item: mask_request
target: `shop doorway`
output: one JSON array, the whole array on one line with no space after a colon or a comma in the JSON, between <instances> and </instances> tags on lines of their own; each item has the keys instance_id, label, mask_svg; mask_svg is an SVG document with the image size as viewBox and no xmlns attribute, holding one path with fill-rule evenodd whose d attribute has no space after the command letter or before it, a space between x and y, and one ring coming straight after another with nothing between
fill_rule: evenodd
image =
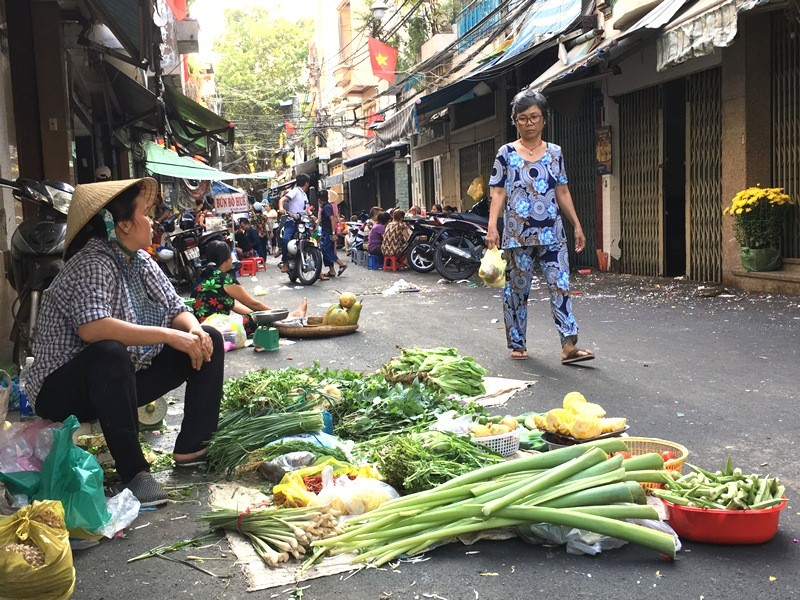
<instances>
[{"instance_id":1,"label":"shop doorway","mask_svg":"<svg viewBox=\"0 0 800 600\"><path fill-rule=\"evenodd\" d=\"M663 117L664 121L663 156L663 207L664 275L668 277L684 276L686 272L686 89L685 78L666 82L663 87Z\"/></svg>"}]
</instances>

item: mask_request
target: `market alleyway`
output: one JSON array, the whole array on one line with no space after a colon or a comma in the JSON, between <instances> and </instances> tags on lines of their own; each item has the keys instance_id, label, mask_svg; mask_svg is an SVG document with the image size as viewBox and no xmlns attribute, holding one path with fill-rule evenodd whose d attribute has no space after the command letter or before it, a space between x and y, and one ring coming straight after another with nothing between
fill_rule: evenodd
<instances>
[{"instance_id":1,"label":"market alleyway","mask_svg":"<svg viewBox=\"0 0 800 600\"><path fill-rule=\"evenodd\" d=\"M631 435L679 441L691 450L690 462L720 466L729 452L744 470L780 475L791 503L782 515L779 533L771 542L757 547L716 546L685 542L676 564L668 564L652 552L629 546L593 557L568 555L563 548L532 547L517 539L464 546L456 543L429 553L427 562L358 573L344 580L337 576L302 583L304 600L405 598L500 599L520 596L633 599L653 595L663 599L788 598L799 597L800 477L797 456L798 365L800 361L800 298L766 297L746 294L698 295L699 285L682 281L645 279L607 274L575 275L575 312L581 327L581 343L599 356L585 367L562 367L558 360L558 340L549 315L544 286L532 292L529 321L529 361L510 361L505 345L499 291L469 284L439 282L436 274L373 272L351 264L344 276L298 290L272 264L247 287L262 286L269 292L263 299L272 306L294 306L306 294L313 314L337 298L334 289L365 296L361 327L356 334L340 338L301 341L270 354L241 349L226 355L226 376L235 376L255 368L306 366L318 361L324 366L372 371L398 352L396 346L454 346L487 367L491 375L537 381L493 413L513 413L554 407L568 391L578 390L616 415L627 416ZM177 563L154 559L127 564L127 559L157 545L191 537L200 531L194 517L207 509L204 493L160 510L141 514L126 537L75 554L78 600L124 599L292 597L285 587L248 594L244 577L229 552L226 559L202 563L202 567L233 578L219 580ZM401 277L419 287L419 291L384 296L380 294ZM204 482L202 475L179 473L171 481ZM180 403L171 406L170 424L179 422Z\"/></svg>"}]
</instances>

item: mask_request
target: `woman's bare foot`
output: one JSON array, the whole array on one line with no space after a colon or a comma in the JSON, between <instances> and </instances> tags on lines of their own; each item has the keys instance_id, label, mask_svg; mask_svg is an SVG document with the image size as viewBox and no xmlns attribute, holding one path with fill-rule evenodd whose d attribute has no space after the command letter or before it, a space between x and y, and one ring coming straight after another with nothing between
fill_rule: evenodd
<instances>
[{"instance_id":1,"label":"woman's bare foot","mask_svg":"<svg viewBox=\"0 0 800 600\"><path fill-rule=\"evenodd\" d=\"M303 298L303 299L298 308L294 311L290 313L289 317L302 317L302 318L306 317L308 304L307 298Z\"/></svg>"},{"instance_id":2,"label":"woman's bare foot","mask_svg":"<svg viewBox=\"0 0 800 600\"><path fill-rule=\"evenodd\" d=\"M195 465L205 461L207 452L205 448L201 450L193 453L183 454L173 453L173 459L177 466Z\"/></svg>"}]
</instances>

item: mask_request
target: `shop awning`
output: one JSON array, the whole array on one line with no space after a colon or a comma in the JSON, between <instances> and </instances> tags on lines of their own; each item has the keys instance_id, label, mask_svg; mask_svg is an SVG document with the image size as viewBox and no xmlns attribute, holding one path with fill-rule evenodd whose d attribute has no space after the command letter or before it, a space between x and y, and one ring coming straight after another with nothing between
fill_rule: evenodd
<instances>
[{"instance_id":1,"label":"shop awning","mask_svg":"<svg viewBox=\"0 0 800 600\"><path fill-rule=\"evenodd\" d=\"M365 174L366 163L362 163L354 167L346 169L342 174L342 181L343 183L351 181L361 177Z\"/></svg>"},{"instance_id":2,"label":"shop awning","mask_svg":"<svg viewBox=\"0 0 800 600\"><path fill-rule=\"evenodd\" d=\"M295 176L299 175L304 173L310 175L318 173L319 167L319 161L316 157L310 160L295 164L293 167Z\"/></svg>"},{"instance_id":3,"label":"shop awning","mask_svg":"<svg viewBox=\"0 0 800 600\"><path fill-rule=\"evenodd\" d=\"M122 72L108 62L103 62L103 69L108 86L107 91L112 107L118 118L113 121L112 125L116 129L139 123L153 129L158 129L158 104L156 96L145 87Z\"/></svg>"},{"instance_id":4,"label":"shop awning","mask_svg":"<svg viewBox=\"0 0 800 600\"><path fill-rule=\"evenodd\" d=\"M713 53L715 48L728 46L732 44L738 30L738 14L766 3L770 0L699 0L696 4L672 21L660 35L657 41L657 70L662 71L671 66L677 65L690 59Z\"/></svg>"},{"instance_id":5,"label":"shop awning","mask_svg":"<svg viewBox=\"0 0 800 600\"><path fill-rule=\"evenodd\" d=\"M150 33L153 28L153 22L148 12L141 10L142 3L133 1L107 0L86 0L86 4L92 15L107 26L122 45L129 55L133 64L144 65L150 63L152 48L151 37Z\"/></svg>"},{"instance_id":6,"label":"shop awning","mask_svg":"<svg viewBox=\"0 0 800 600\"><path fill-rule=\"evenodd\" d=\"M151 141L145 141L142 145L145 155L145 167L150 173L187 179L218 181L240 179L267 179L257 173L244 174L224 172L204 164L188 156L182 156Z\"/></svg>"},{"instance_id":7,"label":"shop awning","mask_svg":"<svg viewBox=\"0 0 800 600\"><path fill-rule=\"evenodd\" d=\"M607 33L606 37L586 40L577 44L566 53L566 61L560 59L552 66L530 84L530 88L540 92L555 83L582 72L596 65L620 55L626 48L634 42L636 34L648 30L661 29L680 9L688 0L666 0L661 2L651 11L623 31L612 29L612 33Z\"/></svg>"},{"instance_id":8,"label":"shop awning","mask_svg":"<svg viewBox=\"0 0 800 600\"><path fill-rule=\"evenodd\" d=\"M325 187L328 188L339 185L343 184L343 171L335 174L327 176L325 179Z\"/></svg>"},{"instance_id":9,"label":"shop awning","mask_svg":"<svg viewBox=\"0 0 800 600\"><path fill-rule=\"evenodd\" d=\"M545 49L545 42L554 38L571 27L581 15L582 2L578 0L538 0L515 21L507 27L505 31L517 31L505 46L479 67L456 81L432 93L422 97L416 104L416 113L420 115L434 111L465 98L480 82L496 77L513 68Z\"/></svg>"},{"instance_id":10,"label":"shop awning","mask_svg":"<svg viewBox=\"0 0 800 600\"><path fill-rule=\"evenodd\" d=\"M371 153L364 154L351 158L343 160L343 164L348 167L351 167L363 163L371 162L370 164L393 154L397 151L403 151L407 152L409 147L407 142L395 142L381 149Z\"/></svg>"},{"instance_id":11,"label":"shop awning","mask_svg":"<svg viewBox=\"0 0 800 600\"><path fill-rule=\"evenodd\" d=\"M234 140L234 124L226 119L184 95L178 90L166 84L164 91L164 97L168 119L172 127L173 133L183 144L194 144L202 147L206 146L205 138L209 137L223 144L232 144Z\"/></svg>"},{"instance_id":12,"label":"shop awning","mask_svg":"<svg viewBox=\"0 0 800 600\"><path fill-rule=\"evenodd\" d=\"M375 127L375 132L376 146L380 147L384 147L402 139L409 139L412 134L418 130L418 122L414 102L397 112Z\"/></svg>"}]
</instances>

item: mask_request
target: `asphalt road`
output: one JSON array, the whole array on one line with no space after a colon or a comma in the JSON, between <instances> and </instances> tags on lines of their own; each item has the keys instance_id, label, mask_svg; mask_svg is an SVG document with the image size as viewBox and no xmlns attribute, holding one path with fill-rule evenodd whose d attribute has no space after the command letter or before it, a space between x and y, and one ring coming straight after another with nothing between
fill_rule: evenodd
<instances>
[{"instance_id":1,"label":"asphalt road","mask_svg":"<svg viewBox=\"0 0 800 600\"><path fill-rule=\"evenodd\" d=\"M675 563L667 563L651 551L629 546L592 557L568 555L564 549L529 545L519 540L482 542L470 547L455 544L432 551L425 562L357 573L345 580L337 576L302 583L304 600L446 598L450 600L497 599L516 597L564 598L674 599L791 598L800 596L800 523L797 410L800 354L800 298L738 294L706 298L696 296L699 285L682 281L647 279L607 274L575 275L575 313L581 327L580 345L593 349L598 358L584 367L560 366L558 342L543 289L532 291L529 315L529 361L511 361L505 346L498 291L464 283L444 284L434 274L375 272L351 264L344 276L303 289L291 287L272 262L257 282L270 292L263 298L269 305L293 307L307 294L312 314L336 298L335 289L365 296L360 331L348 337L303 341L268 354L239 349L226 355L226 376L231 377L255 368L305 366L317 360L324 366L371 371L397 352L396 346L453 346L479 360L493 375L536 380L536 386L516 395L499 414L548 409L559 404L565 393L576 389L614 414L628 417L631 435L675 440L690 448L693 461L716 469L729 453L745 471L769 472L781 476L791 503L782 514L777 537L760 546L721 546L687 542ZM225 544L189 553L222 558L201 565L229 579L217 579L180 564L154 559L127 564L126 559L157 545L191 537L200 529L193 518L207 507L202 485L185 502L141 515L124 537L75 553L78 582L74 598L83 600L116 599L291 597L287 587L247 594L246 581ZM400 277L421 287L419 292L383 296L379 294ZM167 481L206 483L201 475L166 472ZM179 423L180 404L171 407L170 425Z\"/></svg>"}]
</instances>

